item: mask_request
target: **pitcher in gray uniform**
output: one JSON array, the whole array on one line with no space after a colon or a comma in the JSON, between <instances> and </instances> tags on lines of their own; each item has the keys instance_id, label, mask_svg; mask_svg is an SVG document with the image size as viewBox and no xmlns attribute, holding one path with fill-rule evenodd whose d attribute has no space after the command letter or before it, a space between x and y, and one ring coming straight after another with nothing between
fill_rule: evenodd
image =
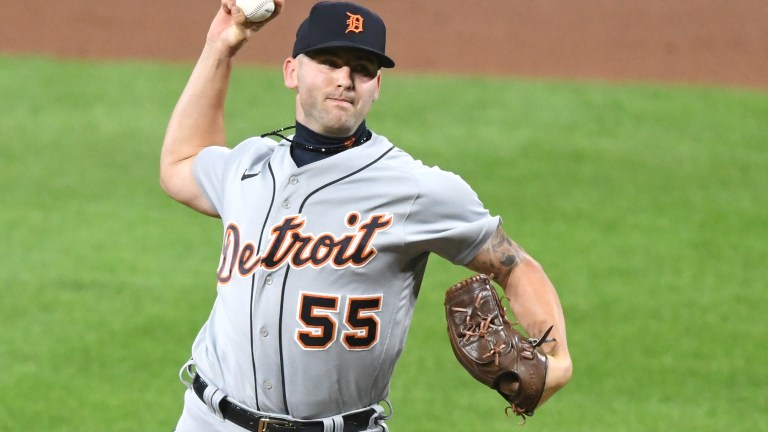
<instances>
[{"instance_id":1,"label":"pitcher in gray uniform","mask_svg":"<svg viewBox=\"0 0 768 432\"><path fill-rule=\"evenodd\" d=\"M182 369L181 378L189 386L177 431L302 431L339 432L387 430L389 384L396 363L402 351L429 255L435 253L454 263L495 277L510 299L514 315L529 334L540 334L552 324L555 342L545 347L549 360L544 401L570 380L571 369L562 310L556 291L538 263L505 235L499 217L491 215L471 188L457 175L424 165L367 126L365 119L381 89L382 69L396 65L385 51L386 29L383 20L371 10L352 3L324 2L313 6L297 31L293 52L283 65L285 87L294 91L296 106L294 125L245 140L233 148L225 148L224 108L233 57L251 36L281 13L283 1L277 0L274 16L262 23L249 23L233 0L224 0L210 27L203 51L170 119L161 154L161 184L168 195L195 210L222 219L223 236L221 257L217 267L218 294L210 315L193 344L191 360ZM253 89L254 103L271 103L259 98L258 84Z\"/></svg>"}]
</instances>

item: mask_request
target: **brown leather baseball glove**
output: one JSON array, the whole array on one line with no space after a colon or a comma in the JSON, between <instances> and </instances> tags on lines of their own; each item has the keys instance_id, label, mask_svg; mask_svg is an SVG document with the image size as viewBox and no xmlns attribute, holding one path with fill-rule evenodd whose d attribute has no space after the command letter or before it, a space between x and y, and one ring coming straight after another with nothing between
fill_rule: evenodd
<instances>
[{"instance_id":1,"label":"brown leather baseball glove","mask_svg":"<svg viewBox=\"0 0 768 432\"><path fill-rule=\"evenodd\" d=\"M547 339L551 326L540 339L532 339L525 336L513 327L506 317L506 311L489 277L483 274L479 274L458 283L447 290L445 297L445 307L450 343L459 362L475 379L498 392L510 405L507 409L522 417L532 416L541 398L544 389L547 366L547 357L536 349L540 344L553 340Z\"/></svg>"}]
</instances>

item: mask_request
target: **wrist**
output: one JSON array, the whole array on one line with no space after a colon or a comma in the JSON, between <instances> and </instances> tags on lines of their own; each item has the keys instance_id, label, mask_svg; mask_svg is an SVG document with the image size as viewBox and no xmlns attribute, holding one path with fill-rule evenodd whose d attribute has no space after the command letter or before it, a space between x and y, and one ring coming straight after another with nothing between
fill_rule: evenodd
<instances>
[{"instance_id":1,"label":"wrist","mask_svg":"<svg viewBox=\"0 0 768 432\"><path fill-rule=\"evenodd\" d=\"M203 48L201 56L202 61L213 65L217 68L224 67L228 69L231 65L234 57L239 49L239 47L234 47L216 40L207 40Z\"/></svg>"}]
</instances>

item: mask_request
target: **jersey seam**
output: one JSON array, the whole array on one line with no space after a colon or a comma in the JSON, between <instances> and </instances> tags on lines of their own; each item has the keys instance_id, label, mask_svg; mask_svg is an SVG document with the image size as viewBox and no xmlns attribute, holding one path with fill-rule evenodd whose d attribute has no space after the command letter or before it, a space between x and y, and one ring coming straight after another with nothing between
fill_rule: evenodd
<instances>
[{"instance_id":1,"label":"jersey seam","mask_svg":"<svg viewBox=\"0 0 768 432\"><path fill-rule=\"evenodd\" d=\"M421 192L422 188L418 176L413 175L413 172L408 172L409 176L413 179L414 183L418 185L417 190L413 195L410 205L403 219L403 228L401 232L402 237L401 242L402 247L405 245L406 227L408 223L409 218L412 213L416 203L422 194Z\"/></svg>"},{"instance_id":2,"label":"jersey seam","mask_svg":"<svg viewBox=\"0 0 768 432\"><path fill-rule=\"evenodd\" d=\"M255 282L257 272L254 272L252 276L250 311L250 315L251 321L250 325L251 339L251 354L254 388L254 395L256 407L259 410L258 382L256 366L254 324L254 312L255 306L254 302L255 296ZM269 206L267 210L263 224L260 232L257 250L261 251L262 242L267 225L274 205L276 190L276 181L270 160L267 165L272 181L272 195Z\"/></svg>"}]
</instances>

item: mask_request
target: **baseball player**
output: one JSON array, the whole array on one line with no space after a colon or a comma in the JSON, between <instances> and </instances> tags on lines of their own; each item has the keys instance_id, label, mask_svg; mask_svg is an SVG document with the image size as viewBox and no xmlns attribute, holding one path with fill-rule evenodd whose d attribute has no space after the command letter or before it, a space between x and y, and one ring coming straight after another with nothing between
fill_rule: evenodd
<instances>
[{"instance_id":1,"label":"baseball player","mask_svg":"<svg viewBox=\"0 0 768 432\"><path fill-rule=\"evenodd\" d=\"M161 154L160 182L168 195L196 211L222 219L223 243L217 270L218 294L210 315L193 344L191 361L182 368L182 380L189 386L176 431L312 431L325 432L384 431L391 406L387 400L390 377L402 351L429 254L434 253L472 270L492 274L509 296L514 314L528 333L539 334L554 324L551 334L558 342L547 344L547 385L543 401L569 381L571 370L562 311L556 292L541 267L502 231L499 217L490 215L473 190L457 175L424 165L368 127L365 118L381 92L382 69L396 66L385 50L386 24L373 11L352 3L326 1L313 6L297 31L293 51L283 64L284 84L296 97L295 123L290 132L283 129L245 140L234 148L225 148L224 107L233 57L253 34L280 14L284 1L276 0L273 17L260 23L248 22L233 0L222 0L200 57L170 119Z\"/></svg>"}]
</instances>

